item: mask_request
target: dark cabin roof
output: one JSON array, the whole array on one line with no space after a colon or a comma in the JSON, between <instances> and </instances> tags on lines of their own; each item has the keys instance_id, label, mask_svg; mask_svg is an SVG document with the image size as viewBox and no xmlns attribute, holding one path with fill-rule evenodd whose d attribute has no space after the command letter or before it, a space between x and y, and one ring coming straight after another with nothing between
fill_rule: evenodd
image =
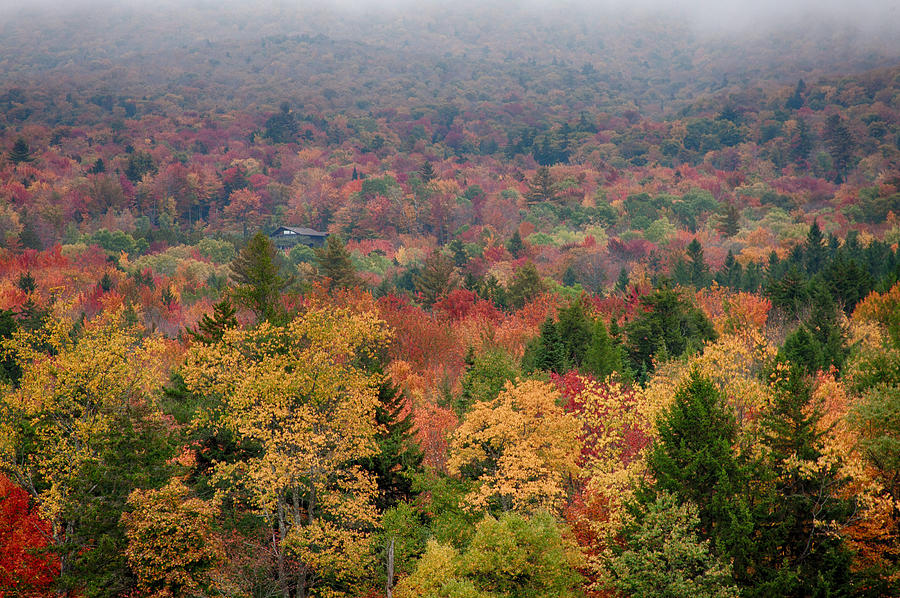
<instances>
[{"instance_id":1,"label":"dark cabin roof","mask_svg":"<svg viewBox=\"0 0 900 598\"><path fill-rule=\"evenodd\" d=\"M276 234L280 231L284 230L288 230L293 232L298 235L302 235L312 237L327 237L329 233L317 231L313 229L302 227L293 227L281 226L272 234Z\"/></svg>"}]
</instances>

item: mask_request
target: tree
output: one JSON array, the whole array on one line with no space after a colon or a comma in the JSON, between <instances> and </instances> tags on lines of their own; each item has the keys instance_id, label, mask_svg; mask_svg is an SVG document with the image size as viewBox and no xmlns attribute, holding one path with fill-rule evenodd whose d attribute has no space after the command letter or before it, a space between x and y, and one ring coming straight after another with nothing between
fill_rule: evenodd
<instances>
[{"instance_id":1,"label":"tree","mask_svg":"<svg viewBox=\"0 0 900 598\"><path fill-rule=\"evenodd\" d=\"M841 114L833 114L827 118L823 136L834 166L836 182L841 182L849 169L855 147L855 142L849 130L842 120Z\"/></svg>"},{"instance_id":2,"label":"tree","mask_svg":"<svg viewBox=\"0 0 900 598\"><path fill-rule=\"evenodd\" d=\"M800 368L787 362L779 362L772 373L772 404L761 420L761 442L765 449L764 464L769 473L771 481L768 509L757 524L759 530L756 572L748 596L804 596L849 595L851 590L851 555L839 533L857 511L856 501L842 492L848 481L840 475L840 462L824 453L823 438L824 432L818 424L822 416L821 409L813 402L811 384Z\"/></svg>"},{"instance_id":3,"label":"tree","mask_svg":"<svg viewBox=\"0 0 900 598\"><path fill-rule=\"evenodd\" d=\"M518 229L517 229L506 243L506 248L514 258L519 258L524 249L524 244Z\"/></svg>"},{"instance_id":4,"label":"tree","mask_svg":"<svg viewBox=\"0 0 900 598\"><path fill-rule=\"evenodd\" d=\"M422 165L419 170L419 174L423 182L427 184L436 178L436 173L433 164L429 161L426 160Z\"/></svg>"},{"instance_id":5,"label":"tree","mask_svg":"<svg viewBox=\"0 0 900 598\"><path fill-rule=\"evenodd\" d=\"M426 259L421 271L415 278L414 284L417 292L421 295L423 304L430 307L449 293L454 288L454 274L455 270L453 262L436 248Z\"/></svg>"},{"instance_id":6,"label":"tree","mask_svg":"<svg viewBox=\"0 0 900 598\"><path fill-rule=\"evenodd\" d=\"M651 371L654 367L653 358L661 353L669 357L678 357L690 351L699 349L705 342L715 340L716 334L712 324L704 313L673 289L668 286L664 286L641 298L642 311L632 320L626 324L626 346L632 366L637 373Z\"/></svg>"},{"instance_id":7,"label":"tree","mask_svg":"<svg viewBox=\"0 0 900 598\"><path fill-rule=\"evenodd\" d=\"M654 501L633 513L626 520L621 532L621 544L615 544L610 555L604 559L604 585L625 595L649 598L668 598L678 596L689 596L699 598L736 598L740 594L732 578L730 565L710 550L710 540L703 539L696 505L679 499L673 494L661 492Z\"/></svg>"},{"instance_id":8,"label":"tree","mask_svg":"<svg viewBox=\"0 0 900 598\"><path fill-rule=\"evenodd\" d=\"M532 262L528 262L519 268L515 273L512 280L509 284L507 289L509 302L512 307L519 309L545 291L545 287L536 268Z\"/></svg>"},{"instance_id":9,"label":"tree","mask_svg":"<svg viewBox=\"0 0 900 598\"><path fill-rule=\"evenodd\" d=\"M30 148L24 138L21 137L17 138L8 154L8 158L13 164L17 164L31 162L35 159L31 154Z\"/></svg>"},{"instance_id":10,"label":"tree","mask_svg":"<svg viewBox=\"0 0 900 598\"><path fill-rule=\"evenodd\" d=\"M609 334L605 324L601 318L597 316L592 323L590 341L585 351L581 366L583 371L592 375L601 380L616 372L623 374L624 366L623 352L621 347Z\"/></svg>"},{"instance_id":11,"label":"tree","mask_svg":"<svg viewBox=\"0 0 900 598\"><path fill-rule=\"evenodd\" d=\"M639 505L646 510L652 509L661 492L673 494L681 502L696 505L697 531L701 536L712 540L715 554L734 560L736 569L741 570L746 566L745 553L750 550L748 536L753 528L744 491L746 472L741 466L733 450L738 430L733 412L725 405L724 398L709 379L704 377L695 369L675 393L673 402L657 421L658 437L650 450L647 460L647 468L654 481L638 493Z\"/></svg>"},{"instance_id":12,"label":"tree","mask_svg":"<svg viewBox=\"0 0 900 598\"><path fill-rule=\"evenodd\" d=\"M196 341L207 344L213 344L219 342L227 329L237 327L238 323L236 316L236 311L230 299L226 296L213 306L213 315L211 318L209 314L204 314L201 319L196 330L188 330L189 335Z\"/></svg>"},{"instance_id":13,"label":"tree","mask_svg":"<svg viewBox=\"0 0 900 598\"><path fill-rule=\"evenodd\" d=\"M429 541L425 553L417 564L415 572L397 585L396 598L526 598L534 596L573 598L579 595L583 581L577 570L582 560L577 548L561 531L555 519L544 511L528 517L515 513L505 513L496 519L489 515L477 524L474 536L465 551L461 553L434 540Z\"/></svg>"},{"instance_id":14,"label":"tree","mask_svg":"<svg viewBox=\"0 0 900 598\"><path fill-rule=\"evenodd\" d=\"M698 240L694 238L686 249L688 260L690 282L694 287L699 289L708 286L711 281L708 264L706 264L702 247Z\"/></svg>"},{"instance_id":15,"label":"tree","mask_svg":"<svg viewBox=\"0 0 900 598\"><path fill-rule=\"evenodd\" d=\"M130 154L126 165L125 172L126 177L131 181L135 183L141 181L145 174L155 174L157 171L157 167L153 158L148 152L142 151L138 151Z\"/></svg>"},{"instance_id":16,"label":"tree","mask_svg":"<svg viewBox=\"0 0 900 598\"><path fill-rule=\"evenodd\" d=\"M137 576L137 587L141 595L158 597L208 594L214 584L211 574L224 558L220 540L212 532L211 528L218 511L216 504L192 496L186 485L176 478L159 490L133 490L128 499L129 511L121 516L128 542L126 553L130 566Z\"/></svg>"},{"instance_id":17,"label":"tree","mask_svg":"<svg viewBox=\"0 0 900 598\"><path fill-rule=\"evenodd\" d=\"M218 422L239 440L257 445L258 450L231 462L220 462L215 465L215 478L233 497L242 497L271 532L279 586L283 597L306 596L316 588L338 594L355 590L365 574L369 555L369 535L378 523L376 478L357 464L378 454L376 410L379 404L377 389L382 377L360 366L387 342L385 324L369 313L354 313L346 309L312 308L282 327L265 322L254 330L228 329L219 345L193 345L183 370L188 390L220 396L224 407L215 413Z\"/></svg>"},{"instance_id":18,"label":"tree","mask_svg":"<svg viewBox=\"0 0 900 598\"><path fill-rule=\"evenodd\" d=\"M228 202L224 209L224 214L232 224L240 224L243 238L247 237L249 228L257 228L262 220L262 212L263 206L261 196L257 192L250 189L243 188L232 191L229 197Z\"/></svg>"},{"instance_id":19,"label":"tree","mask_svg":"<svg viewBox=\"0 0 900 598\"><path fill-rule=\"evenodd\" d=\"M454 406L455 410L459 416L463 416L475 403L493 400L505 386L507 381L515 379L520 373L518 365L507 353L499 349L491 349L477 355L472 350L467 358L467 367L461 381L461 394Z\"/></svg>"},{"instance_id":20,"label":"tree","mask_svg":"<svg viewBox=\"0 0 900 598\"><path fill-rule=\"evenodd\" d=\"M281 292L291 283L279 275L276 250L271 240L261 232L257 232L230 264L231 278L236 285L233 295L238 304L251 310L259 320L276 320L282 316Z\"/></svg>"},{"instance_id":21,"label":"tree","mask_svg":"<svg viewBox=\"0 0 900 598\"><path fill-rule=\"evenodd\" d=\"M359 283L351 258L350 253L346 248L342 239L337 235L329 235L323 248L316 248L316 255L320 277L326 280L330 289L347 288L354 286Z\"/></svg>"},{"instance_id":22,"label":"tree","mask_svg":"<svg viewBox=\"0 0 900 598\"><path fill-rule=\"evenodd\" d=\"M361 467L374 475L378 490L376 505L380 511L395 507L402 501L411 499L416 493L413 489L413 476L422 469L423 453L415 438L416 432L411 411L403 394L389 379L385 378L378 387L378 402L375 409L375 420L380 429L376 435L377 453L360 461Z\"/></svg>"},{"instance_id":23,"label":"tree","mask_svg":"<svg viewBox=\"0 0 900 598\"><path fill-rule=\"evenodd\" d=\"M528 182L528 190L525 195L529 203L536 203L551 202L555 201L557 197L551 173L547 165L539 167L531 181Z\"/></svg>"},{"instance_id":24,"label":"tree","mask_svg":"<svg viewBox=\"0 0 900 598\"><path fill-rule=\"evenodd\" d=\"M728 237L732 237L740 231L740 212L737 206L729 202L725 207L718 229L722 234Z\"/></svg>"},{"instance_id":25,"label":"tree","mask_svg":"<svg viewBox=\"0 0 900 598\"><path fill-rule=\"evenodd\" d=\"M450 472L477 481L477 488L467 496L468 507L473 510L530 511L541 508L557 512L563 505L568 494L567 484L579 471L577 460L581 450L579 438L580 425L575 417L564 412L557 404L559 394L550 383L529 380L515 383L509 382L495 400L475 403L454 435L448 465Z\"/></svg>"},{"instance_id":26,"label":"tree","mask_svg":"<svg viewBox=\"0 0 900 598\"><path fill-rule=\"evenodd\" d=\"M298 130L297 122L288 102L283 102L280 106L279 112L269 117L265 124L265 131L264 136L268 138L274 143L291 143L296 141Z\"/></svg>"},{"instance_id":27,"label":"tree","mask_svg":"<svg viewBox=\"0 0 900 598\"><path fill-rule=\"evenodd\" d=\"M6 345L13 350L23 374L17 389L0 389L0 455L3 471L31 496L42 518L49 523L50 548L60 561L56 590L65 595L103 596L123 592L132 584L124 553L126 540L118 523L131 489L162 484L168 473L166 462L173 454L168 435L148 398L161 381L164 347L152 340L141 341L135 331L124 326L120 313L106 314L83 326L70 319L52 319L39 329L17 335Z\"/></svg>"},{"instance_id":28,"label":"tree","mask_svg":"<svg viewBox=\"0 0 900 598\"><path fill-rule=\"evenodd\" d=\"M824 236L818 224L818 220L815 219L808 233L804 249L805 266L808 274L813 275L817 273L825 266L826 257L826 249L824 241Z\"/></svg>"}]
</instances>

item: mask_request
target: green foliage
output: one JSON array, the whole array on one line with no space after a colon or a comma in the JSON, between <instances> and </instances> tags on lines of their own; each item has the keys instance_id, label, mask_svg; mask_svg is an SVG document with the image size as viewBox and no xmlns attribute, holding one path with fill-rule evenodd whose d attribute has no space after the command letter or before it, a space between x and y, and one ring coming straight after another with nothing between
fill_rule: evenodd
<instances>
[{"instance_id":1,"label":"green foliage","mask_svg":"<svg viewBox=\"0 0 900 598\"><path fill-rule=\"evenodd\" d=\"M348 250L340 237L332 234L328 236L324 247L315 249L319 274L324 279L329 281L329 288L345 288L353 286L359 281Z\"/></svg>"},{"instance_id":2,"label":"green foliage","mask_svg":"<svg viewBox=\"0 0 900 598\"><path fill-rule=\"evenodd\" d=\"M423 455L415 437L415 428L407 402L400 390L386 378L379 386L378 401L375 411L376 422L380 428L376 435L377 453L360 461L360 467L374 474L378 489L375 505L381 510L393 507L401 502L415 497L414 476L421 471Z\"/></svg>"},{"instance_id":3,"label":"green foliage","mask_svg":"<svg viewBox=\"0 0 900 598\"><path fill-rule=\"evenodd\" d=\"M31 151L27 143L23 137L17 138L8 154L8 159L14 164L26 163L34 161L34 157L31 155Z\"/></svg>"},{"instance_id":4,"label":"green foliage","mask_svg":"<svg viewBox=\"0 0 900 598\"><path fill-rule=\"evenodd\" d=\"M517 270L509 284L507 290L507 295L509 303L514 308L519 309L545 291L545 287L536 268L532 262L528 262Z\"/></svg>"},{"instance_id":5,"label":"green foliage","mask_svg":"<svg viewBox=\"0 0 900 598\"><path fill-rule=\"evenodd\" d=\"M800 366L810 375L834 365L838 369L842 368L848 353L845 343L845 335L837 319L838 310L827 290L817 286L814 289L810 314L795 332L788 337L779 353L780 358Z\"/></svg>"},{"instance_id":6,"label":"green foliage","mask_svg":"<svg viewBox=\"0 0 900 598\"><path fill-rule=\"evenodd\" d=\"M94 243L98 245L111 254L116 255L125 252L133 256L138 255L146 251L149 246L146 240L142 238L136 240L133 236L120 230L110 231L106 229L99 229L91 238L89 242Z\"/></svg>"},{"instance_id":7,"label":"green foliage","mask_svg":"<svg viewBox=\"0 0 900 598\"><path fill-rule=\"evenodd\" d=\"M813 403L811 384L799 367L789 364L777 365L772 382L774 394L772 405L763 416L761 424L761 440L766 449L762 463L767 473L762 479L771 480L766 496L759 499L767 508L757 521L756 575L752 577L752 589L745 593L750 596L806 596L849 595L851 586L851 554L838 532L857 512L857 503L842 492L848 481L840 475L840 463L833 459L823 458L823 434L818 425L822 415L820 408Z\"/></svg>"},{"instance_id":8,"label":"green foliage","mask_svg":"<svg viewBox=\"0 0 900 598\"><path fill-rule=\"evenodd\" d=\"M426 306L431 306L452 290L454 283L453 277L455 270L453 262L440 251L435 250L426 259L421 270L414 280L416 291L421 295L422 301Z\"/></svg>"},{"instance_id":9,"label":"green foliage","mask_svg":"<svg viewBox=\"0 0 900 598\"><path fill-rule=\"evenodd\" d=\"M214 311L212 318L208 314L204 314L201 319L196 330L188 330L188 332L193 339L204 344L214 344L220 341L227 329L237 327L238 323L236 316L236 310L228 297L225 297L213 306Z\"/></svg>"},{"instance_id":10,"label":"green foliage","mask_svg":"<svg viewBox=\"0 0 900 598\"><path fill-rule=\"evenodd\" d=\"M642 312L626 324L626 347L631 365L635 372L650 372L653 368L653 357L663 354L670 357L677 357L697 350L706 342L715 340L716 334L712 324L702 311L669 286L663 286L641 299Z\"/></svg>"},{"instance_id":11,"label":"green foliage","mask_svg":"<svg viewBox=\"0 0 900 598\"><path fill-rule=\"evenodd\" d=\"M653 446L647 459L648 469L654 480L654 484L638 493L641 508L650 510L660 492L672 493L681 502L688 502L696 506L698 521L697 530L705 538L711 538L718 553L737 560L736 566L743 565L743 555L748 549L746 542L752 527L748 506L742 494L746 473L733 451L737 436L737 426L734 415L724 403L724 398L711 381L694 370L687 381L676 391L673 403L658 420L659 437Z\"/></svg>"},{"instance_id":12,"label":"green foliage","mask_svg":"<svg viewBox=\"0 0 900 598\"><path fill-rule=\"evenodd\" d=\"M377 568L379 581L383 583L386 579L385 563L386 564L388 548L393 539L394 546L395 579L399 576L406 576L413 572L417 561L425 551L430 532L424 523L421 514L407 502L400 502L395 506L383 511L381 522L381 529L376 533L372 535L372 550L379 565Z\"/></svg>"},{"instance_id":13,"label":"green foliage","mask_svg":"<svg viewBox=\"0 0 900 598\"><path fill-rule=\"evenodd\" d=\"M614 544L611 553L604 561L605 577L603 584L627 596L639 596L643 598L673 598L677 596L703 598L736 598L740 594L733 580L728 562L716 556L710 549L710 541L703 539L696 505L678 500L675 495L662 492L649 504L631 516L621 530L621 543Z\"/></svg>"},{"instance_id":14,"label":"green foliage","mask_svg":"<svg viewBox=\"0 0 900 598\"><path fill-rule=\"evenodd\" d=\"M461 394L454 403L454 408L461 417L475 402L493 400L503 388L507 380L515 380L521 373L517 363L508 353L499 349L492 349L477 355L470 355L467 361L467 367L461 382Z\"/></svg>"},{"instance_id":15,"label":"green foliage","mask_svg":"<svg viewBox=\"0 0 900 598\"><path fill-rule=\"evenodd\" d=\"M133 182L138 182L143 178L145 174L155 174L157 171L157 166L153 158L148 152L142 151L137 151L130 154L126 165L125 172L128 179Z\"/></svg>"},{"instance_id":16,"label":"green foliage","mask_svg":"<svg viewBox=\"0 0 900 598\"><path fill-rule=\"evenodd\" d=\"M433 541L429 543L413 574L398 586L396 594L397 598L454 598L466 596L482 598L530 598L536 596L559 598L580 596L582 580L576 569L581 563L581 558L575 546L562 535L559 525L551 515L541 511L529 518L516 513L505 513L498 520L488 515L477 525L471 542L462 553Z\"/></svg>"},{"instance_id":17,"label":"green foliage","mask_svg":"<svg viewBox=\"0 0 900 598\"><path fill-rule=\"evenodd\" d=\"M222 264L230 262L235 257L235 249L233 244L224 240L218 240L208 237L201 240L197 245L200 255L208 259L213 263Z\"/></svg>"},{"instance_id":18,"label":"green foliage","mask_svg":"<svg viewBox=\"0 0 900 598\"><path fill-rule=\"evenodd\" d=\"M253 311L260 320L276 321L283 316L283 308L281 302L281 292L290 282L279 275L276 250L270 239L261 232L257 232L231 263L231 277L236 285L233 294L237 303Z\"/></svg>"},{"instance_id":19,"label":"green foliage","mask_svg":"<svg viewBox=\"0 0 900 598\"><path fill-rule=\"evenodd\" d=\"M290 109L289 103L285 102L281 104L279 112L268 118L265 124L265 131L264 135L274 143L290 143L296 141L298 130L298 125L294 115Z\"/></svg>"}]
</instances>

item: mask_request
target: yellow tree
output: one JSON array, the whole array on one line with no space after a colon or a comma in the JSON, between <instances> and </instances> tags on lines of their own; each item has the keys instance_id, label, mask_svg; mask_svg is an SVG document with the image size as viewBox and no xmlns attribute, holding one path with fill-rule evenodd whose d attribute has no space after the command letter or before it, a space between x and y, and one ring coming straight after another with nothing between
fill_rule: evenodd
<instances>
[{"instance_id":1,"label":"yellow tree","mask_svg":"<svg viewBox=\"0 0 900 598\"><path fill-rule=\"evenodd\" d=\"M196 345L189 354L185 368L185 381L191 390L220 396L222 406L216 417L220 423L240 439L259 447L258 452L235 462L217 464L216 478L233 491L246 493L254 510L272 528L282 596L333 595L352 588L364 571L368 552L368 533L377 525L378 515L374 507L376 484L373 476L354 464L375 453L377 386L381 379L359 365L388 340L386 325L372 315L331 308L314 308L281 328L265 323L253 330L231 329L217 345Z\"/></svg>"},{"instance_id":2,"label":"yellow tree","mask_svg":"<svg viewBox=\"0 0 900 598\"><path fill-rule=\"evenodd\" d=\"M219 510L214 502L192 497L188 488L178 479L173 479L168 485L158 490L133 490L128 499L131 510L122 517L128 540L126 554L132 571L136 574L141 595L159 597L194 595L205 595L213 584L213 571L224 557L220 541L211 531L211 526Z\"/></svg>"},{"instance_id":3,"label":"yellow tree","mask_svg":"<svg viewBox=\"0 0 900 598\"><path fill-rule=\"evenodd\" d=\"M128 586L118 521L128 492L137 485L158 483L165 474L164 460L169 456L162 421L147 399L164 378L166 347L160 340L142 340L124 324L121 311L102 315L82 329L70 318L50 319L44 327L34 332L20 332L2 344L16 359L23 373L17 388L0 388L0 467L33 497L42 517L51 523L51 540L61 562L60 592L101 581L113 592Z\"/></svg>"},{"instance_id":4,"label":"yellow tree","mask_svg":"<svg viewBox=\"0 0 900 598\"><path fill-rule=\"evenodd\" d=\"M578 459L581 452L580 423L572 414L567 414L558 404L560 394L551 383L532 380L509 382L495 400L475 403L454 435L448 467L451 473L475 479L478 485L467 497L468 509L485 510L495 506L503 511L530 511L541 508L558 513L564 504L574 479L580 475Z\"/></svg>"}]
</instances>

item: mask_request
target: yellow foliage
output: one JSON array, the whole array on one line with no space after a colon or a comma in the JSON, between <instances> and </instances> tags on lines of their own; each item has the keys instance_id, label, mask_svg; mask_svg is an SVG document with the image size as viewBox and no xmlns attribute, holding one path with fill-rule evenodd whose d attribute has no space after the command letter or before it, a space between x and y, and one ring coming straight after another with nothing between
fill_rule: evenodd
<instances>
[{"instance_id":1,"label":"yellow foliage","mask_svg":"<svg viewBox=\"0 0 900 598\"><path fill-rule=\"evenodd\" d=\"M128 542L126 553L131 569L137 576L138 588L144 596L173 596L202 595L212 584L212 571L224 558L221 544L210 529L218 510L218 504L190 496L190 491L180 480L175 479L162 489L145 491L134 490L127 501L132 510L122 516Z\"/></svg>"},{"instance_id":2,"label":"yellow foliage","mask_svg":"<svg viewBox=\"0 0 900 598\"><path fill-rule=\"evenodd\" d=\"M470 473L479 480L477 488L467 496L469 510L482 510L497 502L505 510L525 511L541 508L557 512L563 507L567 494L567 484L581 473L577 461L581 450L580 425L576 418L558 406L559 393L550 383L529 380L508 383L496 399L475 404L453 438L448 468L452 474Z\"/></svg>"},{"instance_id":3,"label":"yellow foliage","mask_svg":"<svg viewBox=\"0 0 900 598\"><path fill-rule=\"evenodd\" d=\"M135 409L147 407L146 397L156 390L165 377L167 345L159 339L139 340L134 331L126 326L120 311L104 314L78 332L72 318L51 318L44 327L33 332L21 331L2 343L3 349L12 351L24 372L18 389L0 387L0 409L5 415L0 421L0 452L3 469L33 496L43 516L53 524L56 535L67 512L78 506L76 494L83 473L100 463L102 452L122 419Z\"/></svg>"},{"instance_id":4,"label":"yellow foliage","mask_svg":"<svg viewBox=\"0 0 900 598\"><path fill-rule=\"evenodd\" d=\"M259 455L232 464L218 463L215 478L234 489L243 488L249 495L257 513L280 530L278 551L295 555L312 574L344 581L362 574L367 556L367 531L377 526L378 516L373 504L377 489L372 475L351 464L375 453L377 387L382 378L355 365L357 357L370 356L389 339L385 324L370 313L356 313L347 309L312 308L282 328L264 323L254 330L230 329L218 345L195 345L187 357L184 376L189 389L219 396L223 400L219 412L205 415L232 431L237 437L259 445Z\"/></svg>"}]
</instances>

